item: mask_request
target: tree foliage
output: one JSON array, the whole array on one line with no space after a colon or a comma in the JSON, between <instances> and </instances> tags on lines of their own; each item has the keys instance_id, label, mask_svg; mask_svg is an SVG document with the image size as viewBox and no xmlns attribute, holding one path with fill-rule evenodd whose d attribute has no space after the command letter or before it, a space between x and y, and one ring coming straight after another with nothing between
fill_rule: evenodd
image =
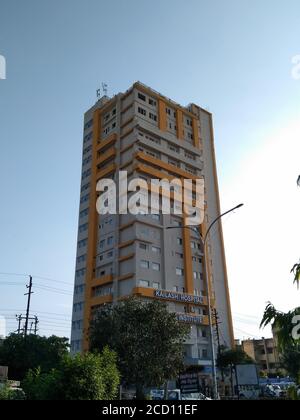
<instances>
[{"instance_id":1,"label":"tree foliage","mask_svg":"<svg viewBox=\"0 0 300 420\"><path fill-rule=\"evenodd\" d=\"M54 369L47 373L43 373L40 368L29 371L22 385L28 399L34 400L112 400L117 396L119 383L119 373L116 364L116 354L107 348L104 348L102 354L95 354L87 353L83 355L79 354L74 357L68 356L64 357L58 368Z\"/></svg>"},{"instance_id":2,"label":"tree foliage","mask_svg":"<svg viewBox=\"0 0 300 420\"><path fill-rule=\"evenodd\" d=\"M260 327L263 328L270 325L275 329L278 337L278 344L281 351L296 344L296 342L293 338L292 331L295 326L293 323L293 318L298 315L300 315L300 307L286 313L281 312L276 309L270 302L266 307Z\"/></svg>"},{"instance_id":3,"label":"tree foliage","mask_svg":"<svg viewBox=\"0 0 300 420\"><path fill-rule=\"evenodd\" d=\"M99 310L91 324L90 333L90 343L92 352L101 350L107 345L118 353L118 364L123 380L128 383L137 386L137 398L143 398L143 388L149 386L161 386L167 380L178 375L183 368L183 344L189 329L178 321L175 314L169 312L165 304L156 301L148 302L143 302L136 298L131 298L115 306L104 306Z\"/></svg>"},{"instance_id":4,"label":"tree foliage","mask_svg":"<svg viewBox=\"0 0 300 420\"><path fill-rule=\"evenodd\" d=\"M292 274L293 272L294 278L294 283L297 284L297 285L299 289L300 281L300 263L294 265L291 271Z\"/></svg>"},{"instance_id":5,"label":"tree foliage","mask_svg":"<svg viewBox=\"0 0 300 420\"><path fill-rule=\"evenodd\" d=\"M225 350L223 349L219 354L217 360L217 364L220 369L225 369L233 365L233 366L241 364L253 364L254 362L242 349L238 349L230 350L232 349Z\"/></svg>"},{"instance_id":6,"label":"tree foliage","mask_svg":"<svg viewBox=\"0 0 300 420\"><path fill-rule=\"evenodd\" d=\"M300 379L300 344L294 344L296 345L285 348L281 359L282 365L293 379L298 382Z\"/></svg>"},{"instance_id":7,"label":"tree foliage","mask_svg":"<svg viewBox=\"0 0 300 420\"><path fill-rule=\"evenodd\" d=\"M13 334L6 338L0 348L0 365L7 366L9 367L9 376L15 380L23 380L29 369L35 369L41 367L42 372L47 372L59 365L64 356L68 354L68 339L54 336L48 337L43 337L35 335L29 335L25 338L21 335Z\"/></svg>"}]
</instances>

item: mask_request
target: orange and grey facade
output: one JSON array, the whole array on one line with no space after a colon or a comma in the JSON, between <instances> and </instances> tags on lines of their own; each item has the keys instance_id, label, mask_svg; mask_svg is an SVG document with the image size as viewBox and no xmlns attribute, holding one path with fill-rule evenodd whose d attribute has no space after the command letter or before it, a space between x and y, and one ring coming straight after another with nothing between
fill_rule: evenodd
<instances>
[{"instance_id":1,"label":"orange and grey facade","mask_svg":"<svg viewBox=\"0 0 300 420\"><path fill-rule=\"evenodd\" d=\"M204 262L202 249L197 233L183 227L185 217L173 214L137 215L128 214L98 215L96 204L99 193L95 188L100 179L112 178L118 186L118 171L128 171L128 180L139 178L148 182L152 179L190 179L205 178L205 220L198 230L203 235L207 226L220 214L220 208L214 145L212 116L209 112L194 104L183 107L138 81L130 89L111 98L103 97L84 115L83 159L75 283L72 326L71 349L73 353L88 350L88 329L93 312L103 304L113 304L134 294L144 300L156 299L166 302L170 310L176 313L179 320L191 325L191 335L185 346L186 363L207 366L210 362L207 293L203 267ZM207 247L209 280L211 297L221 319L220 324L222 343L229 347L234 346L234 342L222 228L219 222L212 232ZM179 229L165 229L171 225Z\"/></svg>"}]
</instances>

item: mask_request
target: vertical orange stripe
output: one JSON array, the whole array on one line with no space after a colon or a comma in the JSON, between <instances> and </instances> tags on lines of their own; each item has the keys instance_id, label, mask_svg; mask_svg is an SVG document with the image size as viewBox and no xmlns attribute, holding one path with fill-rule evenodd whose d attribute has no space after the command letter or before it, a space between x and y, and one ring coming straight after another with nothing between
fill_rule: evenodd
<instances>
[{"instance_id":1,"label":"vertical orange stripe","mask_svg":"<svg viewBox=\"0 0 300 420\"><path fill-rule=\"evenodd\" d=\"M193 271L192 256L190 240L190 229L188 228L183 228L183 238L184 256L184 260L185 280L185 284L186 292L193 295L194 293L194 288ZM185 225L185 219L184 221L184 227Z\"/></svg>"},{"instance_id":2,"label":"vertical orange stripe","mask_svg":"<svg viewBox=\"0 0 300 420\"><path fill-rule=\"evenodd\" d=\"M97 174L97 167L96 163L97 159L97 145L101 135L101 113L99 109L94 112L93 121L93 135L91 177L90 191L89 214L88 244L87 251L86 276L85 293L84 316L83 343L83 351L89 351L89 339L88 335L91 313L92 280L94 276L95 260L94 258L96 253L97 236L98 216L96 208L96 204L97 196L96 192Z\"/></svg>"},{"instance_id":3,"label":"vertical orange stripe","mask_svg":"<svg viewBox=\"0 0 300 420\"><path fill-rule=\"evenodd\" d=\"M166 106L165 102L161 99L159 99L158 105L159 123L159 129L162 131L166 131L167 129L167 121L166 110Z\"/></svg>"}]
</instances>

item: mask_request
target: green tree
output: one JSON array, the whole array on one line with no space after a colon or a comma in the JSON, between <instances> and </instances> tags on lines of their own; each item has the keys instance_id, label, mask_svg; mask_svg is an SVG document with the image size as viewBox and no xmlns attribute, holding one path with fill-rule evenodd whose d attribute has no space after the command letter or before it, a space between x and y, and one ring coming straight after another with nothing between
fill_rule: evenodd
<instances>
[{"instance_id":1,"label":"green tree","mask_svg":"<svg viewBox=\"0 0 300 420\"><path fill-rule=\"evenodd\" d=\"M276 331L278 338L278 345L280 350L282 351L286 348L293 347L296 343L293 337L292 332L294 327L293 320L295 316L300 315L300 307L286 313L278 311L270 302L266 307L260 327L264 328L270 324Z\"/></svg>"},{"instance_id":2,"label":"green tree","mask_svg":"<svg viewBox=\"0 0 300 420\"><path fill-rule=\"evenodd\" d=\"M295 344L295 345L285 348L282 356L281 361L283 366L292 378L297 382L300 380L299 376L300 374L300 344Z\"/></svg>"},{"instance_id":3,"label":"green tree","mask_svg":"<svg viewBox=\"0 0 300 420\"><path fill-rule=\"evenodd\" d=\"M220 369L227 369L228 367L237 365L242 364L252 364L255 362L241 349L229 349L227 350L223 349L219 354L217 360L217 364Z\"/></svg>"},{"instance_id":4,"label":"green tree","mask_svg":"<svg viewBox=\"0 0 300 420\"><path fill-rule=\"evenodd\" d=\"M40 369L30 370L27 375L22 385L28 399L33 400L112 400L117 396L119 383L119 373L116 364L116 354L107 348L104 348L102 354L95 354L87 353L83 355L79 354L72 358L71 356L65 356L59 367L47 373L42 373Z\"/></svg>"},{"instance_id":5,"label":"green tree","mask_svg":"<svg viewBox=\"0 0 300 420\"><path fill-rule=\"evenodd\" d=\"M25 400L25 396L23 391L19 389L12 389L6 384L2 384L2 385L0 388L0 401L3 400Z\"/></svg>"},{"instance_id":6,"label":"green tree","mask_svg":"<svg viewBox=\"0 0 300 420\"><path fill-rule=\"evenodd\" d=\"M295 264L291 271L292 274L293 272L294 278L294 283L297 284L297 285L299 289L300 279L300 263L296 264Z\"/></svg>"},{"instance_id":7,"label":"green tree","mask_svg":"<svg viewBox=\"0 0 300 420\"><path fill-rule=\"evenodd\" d=\"M41 367L42 372L47 372L59 365L64 356L68 354L68 339L52 336L48 338L35 335L29 335L25 338L21 335L13 334L5 339L0 349L0 365L9 366L9 377L18 380L23 380L29 369L34 369Z\"/></svg>"},{"instance_id":8,"label":"green tree","mask_svg":"<svg viewBox=\"0 0 300 420\"><path fill-rule=\"evenodd\" d=\"M123 379L126 383L136 385L137 399L144 399L144 388L150 386L162 386L168 378L177 377L179 372L183 369L183 343L188 334L189 329L178 321L175 314L168 311L166 305L157 301L143 302L136 298L130 298L116 306L103 306L95 316L90 328L90 345L91 351L100 351L107 345L118 354L118 365Z\"/></svg>"}]
</instances>

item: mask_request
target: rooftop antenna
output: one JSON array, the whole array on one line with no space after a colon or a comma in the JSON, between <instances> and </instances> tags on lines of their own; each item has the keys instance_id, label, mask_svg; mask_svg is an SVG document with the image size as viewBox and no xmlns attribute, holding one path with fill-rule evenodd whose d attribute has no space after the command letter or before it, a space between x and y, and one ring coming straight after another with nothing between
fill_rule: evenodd
<instances>
[{"instance_id":1,"label":"rooftop antenna","mask_svg":"<svg viewBox=\"0 0 300 420\"><path fill-rule=\"evenodd\" d=\"M102 83L102 89L105 96L107 96L108 91L108 87L107 83Z\"/></svg>"},{"instance_id":2,"label":"rooftop antenna","mask_svg":"<svg viewBox=\"0 0 300 420\"><path fill-rule=\"evenodd\" d=\"M100 88L96 90L96 94L98 101L101 97L101 89Z\"/></svg>"}]
</instances>

